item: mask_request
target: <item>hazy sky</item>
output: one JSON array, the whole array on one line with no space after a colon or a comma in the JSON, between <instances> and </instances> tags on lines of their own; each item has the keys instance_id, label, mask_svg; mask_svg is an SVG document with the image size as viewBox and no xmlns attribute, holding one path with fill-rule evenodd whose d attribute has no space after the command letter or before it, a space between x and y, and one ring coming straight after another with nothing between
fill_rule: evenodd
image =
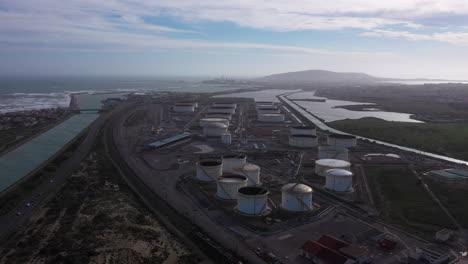
<instances>
[{"instance_id":1,"label":"hazy sky","mask_svg":"<svg viewBox=\"0 0 468 264\"><path fill-rule=\"evenodd\" d=\"M249 76L310 69L363 72L381 76L398 77L431 77L468 79L468 0L462 0L280 0L155 0L0 0L0 74L95 75L206 75Z\"/></svg>"}]
</instances>

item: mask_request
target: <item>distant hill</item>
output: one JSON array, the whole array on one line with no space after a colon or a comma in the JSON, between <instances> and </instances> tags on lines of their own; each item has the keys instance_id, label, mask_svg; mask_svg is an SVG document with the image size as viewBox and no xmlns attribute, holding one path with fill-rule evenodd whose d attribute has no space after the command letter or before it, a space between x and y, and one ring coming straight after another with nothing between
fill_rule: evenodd
<instances>
[{"instance_id":1,"label":"distant hill","mask_svg":"<svg viewBox=\"0 0 468 264\"><path fill-rule=\"evenodd\" d=\"M381 78L362 73L353 73L335 72L323 70L307 70L305 71L301 71L275 74L263 77L256 79L256 81L263 82L286 83L369 83L378 81L391 80L387 78Z\"/></svg>"}]
</instances>

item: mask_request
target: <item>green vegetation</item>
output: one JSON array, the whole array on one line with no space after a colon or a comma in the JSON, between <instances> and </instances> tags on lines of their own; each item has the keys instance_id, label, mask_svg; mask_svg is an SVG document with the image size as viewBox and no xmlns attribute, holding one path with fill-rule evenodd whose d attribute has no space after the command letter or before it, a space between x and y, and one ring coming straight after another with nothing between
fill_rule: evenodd
<instances>
[{"instance_id":1,"label":"green vegetation","mask_svg":"<svg viewBox=\"0 0 468 264\"><path fill-rule=\"evenodd\" d=\"M468 201L468 193L467 186L455 184L448 184L428 178L425 181L430 187L433 192L456 219L460 225L462 225L466 228L468 228L468 212L466 209L466 201Z\"/></svg>"},{"instance_id":2,"label":"green vegetation","mask_svg":"<svg viewBox=\"0 0 468 264\"><path fill-rule=\"evenodd\" d=\"M386 121L375 118L364 118L357 120L342 120L329 123L330 126L339 130L358 135L414 148L447 156L464 160L468 160L468 123L416 123L394 122Z\"/></svg>"},{"instance_id":3,"label":"green vegetation","mask_svg":"<svg viewBox=\"0 0 468 264\"><path fill-rule=\"evenodd\" d=\"M367 167L365 171L376 206L384 219L404 227L408 227L423 234L431 235L436 231L447 226L452 229L453 225L441 209L424 189L413 174L411 170L407 168L379 168Z\"/></svg>"}]
</instances>

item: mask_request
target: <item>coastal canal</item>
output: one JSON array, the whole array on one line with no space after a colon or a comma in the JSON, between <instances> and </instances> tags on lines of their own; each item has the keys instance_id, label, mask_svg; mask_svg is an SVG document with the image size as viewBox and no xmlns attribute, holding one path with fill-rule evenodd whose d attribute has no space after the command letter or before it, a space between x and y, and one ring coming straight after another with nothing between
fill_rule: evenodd
<instances>
[{"instance_id":1,"label":"coastal canal","mask_svg":"<svg viewBox=\"0 0 468 264\"><path fill-rule=\"evenodd\" d=\"M2 171L0 178L0 192L4 191L18 181L32 172L52 157L91 124L95 120L100 116L97 112L91 112L84 114L78 114L73 116L56 126L41 134L15 149L1 156L0 157L0 167ZM94 95L83 94L78 96L78 101L81 107L86 108L101 108L101 100L111 96L109 95L92 96Z\"/></svg>"},{"instance_id":2,"label":"coastal canal","mask_svg":"<svg viewBox=\"0 0 468 264\"><path fill-rule=\"evenodd\" d=\"M0 167L2 170L0 184L0 192L3 191L34 170L50 158L82 131L90 125L98 116L98 114L79 114L73 116L67 120L38 136L26 143L0 157Z\"/></svg>"}]
</instances>

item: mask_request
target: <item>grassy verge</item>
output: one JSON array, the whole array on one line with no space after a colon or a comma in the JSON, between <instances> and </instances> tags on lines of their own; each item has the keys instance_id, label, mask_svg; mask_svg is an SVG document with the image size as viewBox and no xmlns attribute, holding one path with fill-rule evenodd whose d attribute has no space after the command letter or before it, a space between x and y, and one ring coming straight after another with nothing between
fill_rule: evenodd
<instances>
[{"instance_id":1,"label":"grassy verge","mask_svg":"<svg viewBox=\"0 0 468 264\"><path fill-rule=\"evenodd\" d=\"M458 222L466 228L468 228L468 212L466 209L466 201L468 201L468 191L465 186L453 185L442 183L429 178L428 177L425 181L430 187L435 194L444 205L457 220Z\"/></svg>"},{"instance_id":2,"label":"grassy verge","mask_svg":"<svg viewBox=\"0 0 468 264\"><path fill-rule=\"evenodd\" d=\"M446 227L453 228L452 224L438 205L434 202L408 168L375 168L367 167L365 171L376 206L381 213L382 219L407 228L416 231L421 234L431 235L436 231Z\"/></svg>"},{"instance_id":3,"label":"grassy verge","mask_svg":"<svg viewBox=\"0 0 468 264\"><path fill-rule=\"evenodd\" d=\"M342 120L329 123L330 126L336 129L366 137L415 148L422 150L452 157L464 160L468 160L468 124L464 123L414 123L392 122L374 118L365 118L356 120Z\"/></svg>"}]
</instances>

